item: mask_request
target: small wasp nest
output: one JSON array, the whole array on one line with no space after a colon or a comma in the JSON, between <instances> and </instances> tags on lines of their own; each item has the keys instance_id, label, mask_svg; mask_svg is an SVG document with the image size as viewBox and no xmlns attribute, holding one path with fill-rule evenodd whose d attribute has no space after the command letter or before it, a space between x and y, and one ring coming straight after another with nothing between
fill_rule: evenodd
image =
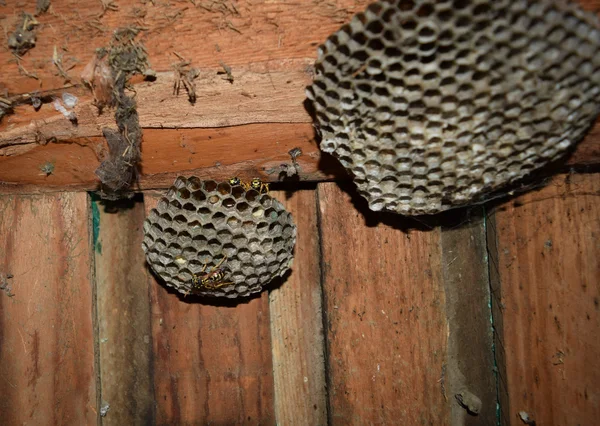
<instances>
[{"instance_id":1,"label":"small wasp nest","mask_svg":"<svg viewBox=\"0 0 600 426\"><path fill-rule=\"evenodd\" d=\"M436 213L457 206L485 199L487 195L556 159L581 138L599 112L600 74L600 24L597 16L581 11L576 5L566 1L500 0L399 0L374 3L334 34L319 48L314 82L306 91L315 108L317 124L322 134L321 150L334 155L352 174L359 190L373 210L386 210L411 215Z\"/></svg>"},{"instance_id":2,"label":"small wasp nest","mask_svg":"<svg viewBox=\"0 0 600 426\"><path fill-rule=\"evenodd\" d=\"M296 229L291 216L280 203L269 195L248 187L200 180L194 177L187 179L179 176L166 195L150 213L144 224L143 248L148 262L152 268L166 283L182 293L235 298L258 292L276 276L282 276L291 266L296 236Z\"/></svg>"}]
</instances>

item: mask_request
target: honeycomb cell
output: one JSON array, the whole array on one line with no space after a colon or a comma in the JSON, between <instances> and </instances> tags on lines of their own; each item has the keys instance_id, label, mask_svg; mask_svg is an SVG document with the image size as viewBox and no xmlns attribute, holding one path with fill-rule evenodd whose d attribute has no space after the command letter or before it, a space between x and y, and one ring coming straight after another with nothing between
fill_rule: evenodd
<instances>
[{"instance_id":1,"label":"honeycomb cell","mask_svg":"<svg viewBox=\"0 0 600 426\"><path fill-rule=\"evenodd\" d=\"M375 2L319 46L313 83L307 88L307 95L314 105L316 123L321 133L321 150L334 155L353 177L360 193L374 210L385 209L408 215L431 214L469 203L483 201L492 193L555 160L578 142L600 111L599 101L600 87L600 22L598 16L582 11L574 2L543 0L533 2L504 0L400 0ZM269 221L270 199L260 199ZM399 184L390 186L390 176Z\"/></svg>"},{"instance_id":2,"label":"honeycomb cell","mask_svg":"<svg viewBox=\"0 0 600 426\"><path fill-rule=\"evenodd\" d=\"M233 198L226 198L226 199L222 201L222 203L223 207L230 208L234 207L236 202L235 201Z\"/></svg>"},{"instance_id":3,"label":"honeycomb cell","mask_svg":"<svg viewBox=\"0 0 600 426\"><path fill-rule=\"evenodd\" d=\"M144 224L144 239L142 245L148 262L152 268L164 281L167 286L173 287L183 294L191 293L208 296L232 298L244 297L262 290L274 277L284 275L291 263L296 236L296 229L291 216L278 201L274 200L267 194L260 194L253 190L246 192L239 186L232 187L227 183L208 181L203 182L196 178L180 178L149 214ZM193 285L193 274L202 279L213 273L218 267L225 278L222 287L203 286L199 284ZM287 252L285 266L280 262L271 264ZM220 201L225 196L224 202L212 202L214 196ZM269 228L269 223L278 223L277 227ZM253 213L262 212L258 217Z\"/></svg>"}]
</instances>

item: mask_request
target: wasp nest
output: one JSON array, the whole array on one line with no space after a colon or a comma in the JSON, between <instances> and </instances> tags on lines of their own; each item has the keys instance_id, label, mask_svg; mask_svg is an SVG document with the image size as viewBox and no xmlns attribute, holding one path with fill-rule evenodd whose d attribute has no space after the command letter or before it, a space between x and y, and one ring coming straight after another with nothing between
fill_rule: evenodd
<instances>
[{"instance_id":1,"label":"wasp nest","mask_svg":"<svg viewBox=\"0 0 600 426\"><path fill-rule=\"evenodd\" d=\"M143 248L148 262L152 268L166 283L182 293L235 298L258 292L276 276L282 276L291 266L296 236L296 229L291 216L277 200L254 189L245 190L243 186L211 181L201 181L194 177L187 179L179 176L166 195L150 213L144 224Z\"/></svg>"},{"instance_id":2,"label":"wasp nest","mask_svg":"<svg viewBox=\"0 0 600 426\"><path fill-rule=\"evenodd\" d=\"M600 24L597 16L583 11L568 1L484 0L400 0L374 3L334 34L319 48L314 81L306 93L315 106L317 124L322 134L321 150L334 155L352 174L359 190L373 210L387 210L410 215L435 213L484 198L491 192L526 175L557 158L581 138L598 113L600 85Z\"/></svg>"}]
</instances>

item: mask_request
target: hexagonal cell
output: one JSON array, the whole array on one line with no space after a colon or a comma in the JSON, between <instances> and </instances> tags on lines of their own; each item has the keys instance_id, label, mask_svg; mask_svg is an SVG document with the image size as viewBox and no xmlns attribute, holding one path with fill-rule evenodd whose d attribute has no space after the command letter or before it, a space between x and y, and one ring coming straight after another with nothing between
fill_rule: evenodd
<instances>
[{"instance_id":1,"label":"hexagonal cell","mask_svg":"<svg viewBox=\"0 0 600 426\"><path fill-rule=\"evenodd\" d=\"M273 202L273 200L270 196L266 195L264 195L260 198L260 202L263 207L267 208L271 206Z\"/></svg>"},{"instance_id":2,"label":"hexagonal cell","mask_svg":"<svg viewBox=\"0 0 600 426\"><path fill-rule=\"evenodd\" d=\"M222 201L222 203L223 207L230 208L234 207L236 203L235 199L231 198L227 198Z\"/></svg>"},{"instance_id":3,"label":"hexagonal cell","mask_svg":"<svg viewBox=\"0 0 600 426\"><path fill-rule=\"evenodd\" d=\"M211 219L211 221L215 226L219 226L224 223L225 223L227 217L224 213L220 212L215 212L217 213L214 213Z\"/></svg>"},{"instance_id":4,"label":"hexagonal cell","mask_svg":"<svg viewBox=\"0 0 600 426\"><path fill-rule=\"evenodd\" d=\"M209 180L203 182L203 189L207 192L212 192L216 190L218 185L217 182Z\"/></svg>"},{"instance_id":5,"label":"hexagonal cell","mask_svg":"<svg viewBox=\"0 0 600 426\"><path fill-rule=\"evenodd\" d=\"M201 190L197 190L192 193L192 197L193 201L197 204L206 200L206 194Z\"/></svg>"},{"instance_id":6,"label":"hexagonal cell","mask_svg":"<svg viewBox=\"0 0 600 426\"><path fill-rule=\"evenodd\" d=\"M187 183L187 179L183 177L178 177L173 184L174 189L178 189L185 188L185 187Z\"/></svg>"},{"instance_id":7,"label":"hexagonal cell","mask_svg":"<svg viewBox=\"0 0 600 426\"><path fill-rule=\"evenodd\" d=\"M215 226L211 223L208 223L203 226L203 235L204 235L208 238L214 237L216 234L216 230Z\"/></svg>"},{"instance_id":8,"label":"hexagonal cell","mask_svg":"<svg viewBox=\"0 0 600 426\"><path fill-rule=\"evenodd\" d=\"M231 243L227 243L225 244L224 244L222 252L229 258L233 257L237 252L237 248L232 244Z\"/></svg>"},{"instance_id":9,"label":"hexagonal cell","mask_svg":"<svg viewBox=\"0 0 600 426\"><path fill-rule=\"evenodd\" d=\"M176 192L177 196L178 197L182 200L186 200L190 198L191 194L189 190L186 188L181 188Z\"/></svg>"},{"instance_id":10,"label":"hexagonal cell","mask_svg":"<svg viewBox=\"0 0 600 426\"><path fill-rule=\"evenodd\" d=\"M202 188L202 183L200 179L196 177L190 177L187 182L187 187L191 192L196 191Z\"/></svg>"},{"instance_id":11,"label":"hexagonal cell","mask_svg":"<svg viewBox=\"0 0 600 426\"><path fill-rule=\"evenodd\" d=\"M242 230L247 233L251 233L256 229L256 225L254 221L250 221L246 220L248 221L243 221L242 226Z\"/></svg>"},{"instance_id":12,"label":"hexagonal cell","mask_svg":"<svg viewBox=\"0 0 600 426\"><path fill-rule=\"evenodd\" d=\"M251 255L250 251L244 248L240 248L242 249L238 249L238 252L237 257L243 262L245 262L251 259Z\"/></svg>"},{"instance_id":13,"label":"hexagonal cell","mask_svg":"<svg viewBox=\"0 0 600 426\"><path fill-rule=\"evenodd\" d=\"M235 199L239 199L243 197L245 194L245 190L240 186L236 186L232 188L232 194Z\"/></svg>"},{"instance_id":14,"label":"hexagonal cell","mask_svg":"<svg viewBox=\"0 0 600 426\"><path fill-rule=\"evenodd\" d=\"M176 234L177 236L177 231L174 229L170 227L166 228L163 234L168 240L175 238Z\"/></svg>"},{"instance_id":15,"label":"hexagonal cell","mask_svg":"<svg viewBox=\"0 0 600 426\"><path fill-rule=\"evenodd\" d=\"M248 203L244 202L240 202L236 205L236 209L241 213L242 213L246 212L249 208L250 207Z\"/></svg>"},{"instance_id":16,"label":"hexagonal cell","mask_svg":"<svg viewBox=\"0 0 600 426\"><path fill-rule=\"evenodd\" d=\"M265 216L268 220L273 221L277 220L279 216L278 212L273 208L269 208L265 210Z\"/></svg>"},{"instance_id":17,"label":"hexagonal cell","mask_svg":"<svg viewBox=\"0 0 600 426\"><path fill-rule=\"evenodd\" d=\"M265 212L263 208L259 207L255 207L252 211L252 216L256 218L260 218L264 216L265 214Z\"/></svg>"},{"instance_id":18,"label":"hexagonal cell","mask_svg":"<svg viewBox=\"0 0 600 426\"><path fill-rule=\"evenodd\" d=\"M217 232L217 237L222 244L226 243L231 241L233 237L232 233L228 230L227 229L223 229Z\"/></svg>"},{"instance_id":19,"label":"hexagonal cell","mask_svg":"<svg viewBox=\"0 0 600 426\"><path fill-rule=\"evenodd\" d=\"M232 237L232 242L235 246L239 248L246 247L248 243L248 239L245 235L237 234Z\"/></svg>"},{"instance_id":20,"label":"hexagonal cell","mask_svg":"<svg viewBox=\"0 0 600 426\"><path fill-rule=\"evenodd\" d=\"M246 192L245 197L248 202L253 203L259 195L258 192L253 189L251 189Z\"/></svg>"},{"instance_id":21,"label":"hexagonal cell","mask_svg":"<svg viewBox=\"0 0 600 426\"><path fill-rule=\"evenodd\" d=\"M228 217L226 222L228 227L233 230L234 230L240 227L241 225L241 220L238 218L234 216L229 216L231 217Z\"/></svg>"},{"instance_id":22,"label":"hexagonal cell","mask_svg":"<svg viewBox=\"0 0 600 426\"><path fill-rule=\"evenodd\" d=\"M220 192L218 193L224 196L232 194L231 193L231 186L226 182L221 182L223 183L219 183L217 187L217 191Z\"/></svg>"}]
</instances>

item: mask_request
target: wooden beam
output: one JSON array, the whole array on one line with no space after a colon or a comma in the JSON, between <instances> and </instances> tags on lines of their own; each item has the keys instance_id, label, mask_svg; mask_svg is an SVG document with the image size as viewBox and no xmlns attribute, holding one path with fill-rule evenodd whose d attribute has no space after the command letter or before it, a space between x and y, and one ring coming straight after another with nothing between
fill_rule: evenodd
<instances>
[{"instance_id":1,"label":"wooden beam","mask_svg":"<svg viewBox=\"0 0 600 426\"><path fill-rule=\"evenodd\" d=\"M95 424L100 417L97 403L96 380L97 371L94 356L94 333L92 317L92 266L88 196L83 193L64 193L42 196L0 196L0 389L0 416L3 424Z\"/></svg>"},{"instance_id":2,"label":"wooden beam","mask_svg":"<svg viewBox=\"0 0 600 426\"><path fill-rule=\"evenodd\" d=\"M95 49L108 45L115 29L119 27L131 26L143 29L138 37L146 47L152 68L157 72L171 71L173 63L179 62L173 51L192 61L192 65L201 69L222 69L221 62L231 67L236 79L249 64L264 64L271 61L280 65L270 64L269 69L276 70L294 59L312 58L316 56L316 49L328 36L369 4L369 0L338 0L334 2L272 2L267 0L253 1L248 0L211 2L204 1L182 2L140 2L136 0L122 0L112 3L119 10L103 9L103 3L95 0L81 0L75 8L69 1L52 1L50 11L38 17L39 24L36 46L25 54L21 61L22 67L31 73L35 73L40 80L25 77L7 48L0 51L0 62L3 71L0 80L0 88L14 94L38 90L40 85L45 90L60 88L64 82L53 63L55 45L65 69L73 66L67 74L77 81L85 66L95 53ZM10 4L0 8L0 14L6 16L5 24L7 32L12 32L22 11ZM5 32L1 32L0 41L6 46ZM33 7L24 11L34 13Z\"/></svg>"},{"instance_id":3,"label":"wooden beam","mask_svg":"<svg viewBox=\"0 0 600 426\"><path fill-rule=\"evenodd\" d=\"M156 424L275 424L272 364L268 296L266 292L250 300L233 302L206 299L200 300L191 296L186 298L160 284L151 275L148 281L150 288L152 312L152 336L154 360L154 384L157 403ZM155 206L159 198L148 194L144 197L147 212Z\"/></svg>"},{"instance_id":4,"label":"wooden beam","mask_svg":"<svg viewBox=\"0 0 600 426\"><path fill-rule=\"evenodd\" d=\"M152 356L152 334L150 314L151 304L147 282L145 259L141 246L143 237L142 226L145 216L144 205L140 200L109 203L93 201L95 270L97 294L98 340L100 367L100 387L103 404L110 409L102 420L102 425L153 424L155 408Z\"/></svg>"},{"instance_id":5,"label":"wooden beam","mask_svg":"<svg viewBox=\"0 0 600 426\"><path fill-rule=\"evenodd\" d=\"M519 424L521 411L538 424L594 424L600 416L600 370L592 367L600 353L600 342L597 337L600 332L600 289L598 282L600 263L598 256L598 230L600 226L599 183L598 176L591 174L559 175L545 188L521 196L497 209L495 215L497 254L493 262L497 266L499 285L495 292L498 298L496 311L502 316L501 330L505 377L509 406L502 409L505 414L504 424Z\"/></svg>"},{"instance_id":6,"label":"wooden beam","mask_svg":"<svg viewBox=\"0 0 600 426\"><path fill-rule=\"evenodd\" d=\"M441 240L442 272L445 289L446 310L449 327L448 344L448 359L445 369L446 389L451 402L451 411L452 425L474 425L486 424L491 425L497 423L497 394L496 377L494 373L493 326L491 319L490 290L483 208L457 210L448 216L448 222L442 227Z\"/></svg>"},{"instance_id":7,"label":"wooden beam","mask_svg":"<svg viewBox=\"0 0 600 426\"><path fill-rule=\"evenodd\" d=\"M282 425L306 424L313 425L327 425L327 407L325 365L325 351L323 335L323 323L319 234L317 219L316 192L313 188L287 193L280 191L272 192L292 214L298 230L298 234L292 271L283 283L270 291L270 313L275 392L275 408L277 424Z\"/></svg>"},{"instance_id":8,"label":"wooden beam","mask_svg":"<svg viewBox=\"0 0 600 426\"><path fill-rule=\"evenodd\" d=\"M145 131L142 146L141 176L135 188L143 190L168 188L179 175L195 175L202 178L221 179L225 180L232 176L238 175L243 178L262 177L266 180L276 180L282 177L281 164L292 165L289 150L300 147L302 154L297 160L301 170L301 178L311 180L321 180L344 176L344 171L334 158L321 154L313 137L314 131L310 124L255 124L212 130L208 129L152 130ZM84 138L79 145L68 142L42 146L18 156L0 157L0 192L76 190L94 190L98 188L99 182L94 172L100 163L98 156L107 148L103 138ZM47 163L52 164L53 170L49 176L43 173L40 168Z\"/></svg>"},{"instance_id":9,"label":"wooden beam","mask_svg":"<svg viewBox=\"0 0 600 426\"><path fill-rule=\"evenodd\" d=\"M440 228L424 231L412 230L418 223L396 215L383 215L369 212L364 202L357 201L358 195L351 191L352 196L333 183L323 183L318 186L322 247L323 283L326 312L330 424L450 424L450 407L444 384L444 366L446 362L448 326L441 270Z\"/></svg>"},{"instance_id":10,"label":"wooden beam","mask_svg":"<svg viewBox=\"0 0 600 426\"><path fill-rule=\"evenodd\" d=\"M143 132L141 173L137 190L166 188L179 174L194 174L201 177L226 178L233 173L245 176L260 176L263 180L276 181L281 177L276 168L288 160L287 147L300 147L305 154L299 158L301 180L317 181L348 178L341 167L333 158L320 154L305 103L304 87L311 82L311 66L316 56L316 47L356 12L367 6L367 1L340 0L333 4L319 2L291 4L241 1L236 3L220 2L195 2L187 5L139 3L129 0L119 2L119 10L102 12L99 2L86 0L75 10L63 1L52 2L51 12L41 16L37 46L26 53L21 63L27 70L34 70L44 84L42 90L60 97L63 91L52 62L54 47L66 58L77 58L70 73L77 84L81 70L94 53L94 48L107 45L112 29L129 24L147 28L140 36L148 49L152 65L159 73L156 82L138 82L135 86L140 122ZM0 191L4 193L97 189L99 181L93 173L106 151L101 128L115 126L112 112L107 110L101 116L92 104L91 95L79 86L66 89L80 97L75 110L79 120L77 127L47 103L36 113L30 105L18 106L0 125ZM172 89L174 78L170 65L178 60L171 52L177 50L202 70L197 82L198 101L192 106L184 94L174 95ZM13 94L38 89L37 81L19 75L18 66L6 50L0 53L0 64L4 64L0 85ZM600 126L598 122L566 163L566 167L600 164ZM231 67L235 80L231 83L216 73L223 71L222 63ZM47 177L38 170L47 162L56 163L55 172ZM177 139L186 129L191 140L205 139L205 144L187 143ZM0 11L8 15L7 25L18 18L16 11L0 7ZM585 0L581 4L590 10L597 6L595 0Z\"/></svg>"}]
</instances>

